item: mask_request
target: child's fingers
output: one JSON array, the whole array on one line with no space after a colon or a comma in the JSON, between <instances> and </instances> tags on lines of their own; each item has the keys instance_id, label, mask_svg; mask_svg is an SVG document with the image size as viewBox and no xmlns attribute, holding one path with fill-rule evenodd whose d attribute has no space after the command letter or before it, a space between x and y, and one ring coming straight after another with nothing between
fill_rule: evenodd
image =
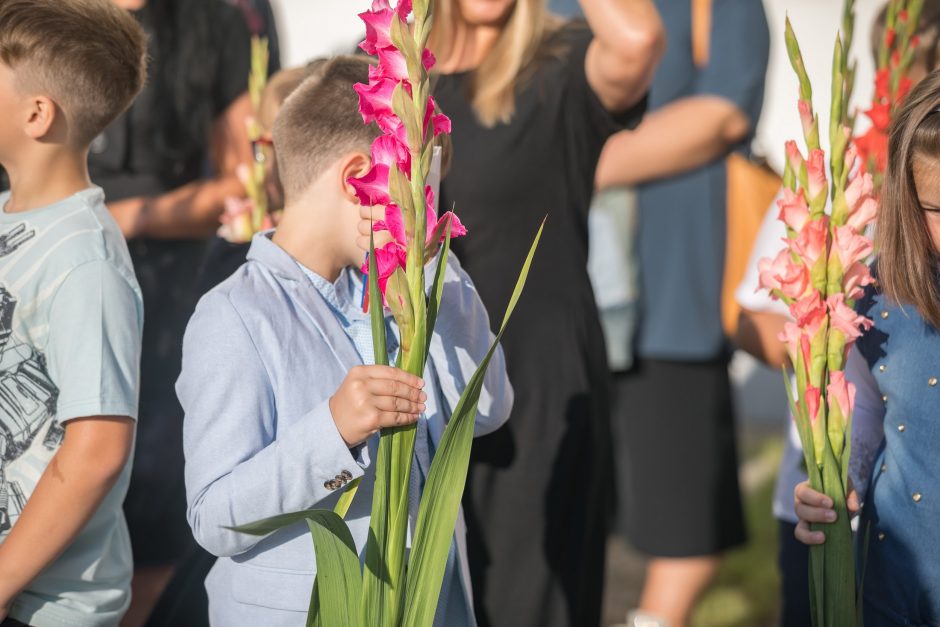
<instances>
[{"instance_id":1,"label":"child's fingers","mask_svg":"<svg viewBox=\"0 0 940 627\"><path fill-rule=\"evenodd\" d=\"M417 403L423 402L427 399L427 395L419 388L397 381L386 379L371 379L368 383L366 388L375 398L396 398Z\"/></svg>"},{"instance_id":2,"label":"child's fingers","mask_svg":"<svg viewBox=\"0 0 940 627\"><path fill-rule=\"evenodd\" d=\"M812 489L806 481L797 486L794 493L796 502L815 507L830 509L834 506L831 499L825 495Z\"/></svg>"},{"instance_id":3,"label":"child's fingers","mask_svg":"<svg viewBox=\"0 0 940 627\"><path fill-rule=\"evenodd\" d=\"M425 382L420 378L401 369L389 366L377 365L366 367L370 379L389 380L402 383L413 388L423 389Z\"/></svg>"},{"instance_id":4,"label":"child's fingers","mask_svg":"<svg viewBox=\"0 0 940 627\"><path fill-rule=\"evenodd\" d=\"M386 412L417 414L423 413L426 409L426 405L422 402L399 397L385 396L375 397L375 405L377 409Z\"/></svg>"},{"instance_id":5,"label":"child's fingers","mask_svg":"<svg viewBox=\"0 0 940 627\"><path fill-rule=\"evenodd\" d=\"M820 531L814 531L810 529L808 523L805 521L800 521L797 526L794 532L796 539L804 544L813 545L823 544L825 541L825 534Z\"/></svg>"},{"instance_id":6,"label":"child's fingers","mask_svg":"<svg viewBox=\"0 0 940 627\"><path fill-rule=\"evenodd\" d=\"M836 513L833 509L822 508L810 506L800 502L795 503L795 510L796 514L800 520L807 521L813 523L831 523L836 521Z\"/></svg>"},{"instance_id":7,"label":"child's fingers","mask_svg":"<svg viewBox=\"0 0 940 627\"><path fill-rule=\"evenodd\" d=\"M400 412L382 412L379 417L379 424L380 428L387 428L405 426L416 423L419 418L419 415Z\"/></svg>"}]
</instances>

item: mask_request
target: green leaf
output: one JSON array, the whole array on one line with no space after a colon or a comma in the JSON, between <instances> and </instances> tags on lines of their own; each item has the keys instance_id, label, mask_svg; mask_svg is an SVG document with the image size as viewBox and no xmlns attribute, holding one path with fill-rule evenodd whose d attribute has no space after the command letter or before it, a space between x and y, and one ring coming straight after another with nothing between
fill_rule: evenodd
<instances>
[{"instance_id":1,"label":"green leaf","mask_svg":"<svg viewBox=\"0 0 940 627\"><path fill-rule=\"evenodd\" d=\"M407 354L411 350L415 325L414 312L407 279L403 270L399 266L389 278L386 287L386 298L390 309L400 329L401 345L402 351Z\"/></svg>"},{"instance_id":2,"label":"green leaf","mask_svg":"<svg viewBox=\"0 0 940 627\"><path fill-rule=\"evenodd\" d=\"M404 622L409 627L432 627L461 499L465 485L479 400L486 371L521 295L544 228L544 220L523 266L495 341L469 381L446 428L428 475L421 501L409 567Z\"/></svg>"},{"instance_id":3,"label":"green leaf","mask_svg":"<svg viewBox=\"0 0 940 627\"><path fill-rule=\"evenodd\" d=\"M247 524L228 527L230 530L249 535L258 536L265 536L279 530L296 524L304 521L311 517L315 512L324 510L310 509L291 513L287 513L264 519Z\"/></svg>"},{"instance_id":4,"label":"green leaf","mask_svg":"<svg viewBox=\"0 0 940 627\"><path fill-rule=\"evenodd\" d=\"M351 533L343 520L334 512L323 510L313 510L307 521L314 543L318 573L315 587L317 588L316 617L323 625L341 625L355 627L360 624L357 609L362 587L362 576L358 554Z\"/></svg>"},{"instance_id":5,"label":"green leaf","mask_svg":"<svg viewBox=\"0 0 940 627\"><path fill-rule=\"evenodd\" d=\"M370 231L369 275L368 280L368 289L370 308L370 317L375 365L388 365L388 355L383 297L378 286L378 274L375 250L374 233Z\"/></svg>"}]
</instances>

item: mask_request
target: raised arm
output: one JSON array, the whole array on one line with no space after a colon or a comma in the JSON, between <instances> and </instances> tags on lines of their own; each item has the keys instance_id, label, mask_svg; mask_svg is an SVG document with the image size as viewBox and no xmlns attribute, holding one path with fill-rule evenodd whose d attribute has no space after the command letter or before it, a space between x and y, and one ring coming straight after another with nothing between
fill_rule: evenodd
<instances>
[{"instance_id":1,"label":"raised arm","mask_svg":"<svg viewBox=\"0 0 940 627\"><path fill-rule=\"evenodd\" d=\"M656 67L665 48L665 36L659 14L651 0L580 0L583 11L594 34L585 62L585 69L589 84L607 110L616 112L624 111L640 100L648 90Z\"/></svg>"},{"instance_id":2,"label":"raised arm","mask_svg":"<svg viewBox=\"0 0 940 627\"><path fill-rule=\"evenodd\" d=\"M620 133L611 138L604 150L596 173L596 185L599 189L621 185L632 185L680 174L703 166L728 153L747 136L755 124L763 91L769 45L767 26L761 3L753 0L715 0L712 23L711 52L708 64L698 72L694 93L685 98L677 99L649 114L635 131Z\"/></svg>"}]
</instances>

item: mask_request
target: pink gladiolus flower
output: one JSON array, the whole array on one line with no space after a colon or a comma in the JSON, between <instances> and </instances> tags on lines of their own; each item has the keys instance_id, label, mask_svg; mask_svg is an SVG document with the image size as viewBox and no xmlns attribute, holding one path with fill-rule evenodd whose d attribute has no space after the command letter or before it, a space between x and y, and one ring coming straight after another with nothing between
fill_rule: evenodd
<instances>
[{"instance_id":1,"label":"pink gladiolus flower","mask_svg":"<svg viewBox=\"0 0 940 627\"><path fill-rule=\"evenodd\" d=\"M847 221L847 225L856 231L861 233L870 224L877 218L879 207L878 201L873 197L868 197L858 204L854 211L851 210Z\"/></svg>"},{"instance_id":2,"label":"pink gladiolus flower","mask_svg":"<svg viewBox=\"0 0 940 627\"><path fill-rule=\"evenodd\" d=\"M409 80L407 64L405 57L400 51L393 47L381 48L377 50L378 62L377 66L370 68L370 81L374 82L382 78L390 79L397 82ZM423 54L423 63L426 70L430 70L435 65L435 59L431 51L426 49Z\"/></svg>"},{"instance_id":3,"label":"pink gladiolus flower","mask_svg":"<svg viewBox=\"0 0 940 627\"><path fill-rule=\"evenodd\" d=\"M818 291L814 290L797 301L790 306L790 312L794 319L797 325L804 333L810 339L816 335L822 327L826 319L827 309Z\"/></svg>"},{"instance_id":4,"label":"pink gladiolus flower","mask_svg":"<svg viewBox=\"0 0 940 627\"><path fill-rule=\"evenodd\" d=\"M797 299L802 298L806 293L810 285L810 277L807 268L801 263L793 263L788 249L784 249L772 260L768 258L760 260L758 267L760 275L760 287L772 290L779 290L786 298ZM776 294L771 294L772 298L777 298Z\"/></svg>"},{"instance_id":5,"label":"pink gladiolus flower","mask_svg":"<svg viewBox=\"0 0 940 627\"><path fill-rule=\"evenodd\" d=\"M850 268L855 262L863 260L873 252L872 242L860 234L851 226L845 225L834 229L834 234L830 256L838 256L843 270Z\"/></svg>"},{"instance_id":6,"label":"pink gladiolus flower","mask_svg":"<svg viewBox=\"0 0 940 627\"><path fill-rule=\"evenodd\" d=\"M795 175L798 177L805 160L795 141L791 140L785 143L787 156L791 167Z\"/></svg>"},{"instance_id":7,"label":"pink gladiolus flower","mask_svg":"<svg viewBox=\"0 0 940 627\"><path fill-rule=\"evenodd\" d=\"M808 414L811 422L815 424L819 417L819 412L821 404L821 390L811 385L807 384L805 392L805 398Z\"/></svg>"},{"instance_id":8,"label":"pink gladiolus flower","mask_svg":"<svg viewBox=\"0 0 940 627\"><path fill-rule=\"evenodd\" d=\"M400 0L396 8L392 10L388 0L374 0L370 11L359 14L366 27L366 39L360 44L360 48L369 55L375 55L379 49L393 46L390 33L392 20L398 18L402 23L406 23L407 17L412 11L412 0Z\"/></svg>"},{"instance_id":9,"label":"pink gladiolus flower","mask_svg":"<svg viewBox=\"0 0 940 627\"><path fill-rule=\"evenodd\" d=\"M778 335L778 339L786 344L788 348L788 352L795 365L798 348L800 344L800 340L803 334L800 328L794 323L789 321L785 323L783 332Z\"/></svg>"},{"instance_id":10,"label":"pink gladiolus flower","mask_svg":"<svg viewBox=\"0 0 940 627\"><path fill-rule=\"evenodd\" d=\"M426 233L425 242L426 246L437 245L443 242L446 237L446 228L449 221L451 228L451 237L455 238L467 235L468 231L453 212L446 212L439 219L434 209L433 191L427 185L426 190ZM393 238L395 243L404 251L408 244L406 231L401 209L393 204L386 206L385 219L374 223L373 231L388 231Z\"/></svg>"},{"instance_id":11,"label":"pink gladiolus flower","mask_svg":"<svg viewBox=\"0 0 940 627\"><path fill-rule=\"evenodd\" d=\"M873 180L871 175L867 172L862 172L853 178L846 189L845 194L846 200L850 213L856 210L863 201L872 196L873 192Z\"/></svg>"},{"instance_id":12,"label":"pink gladiolus flower","mask_svg":"<svg viewBox=\"0 0 940 627\"><path fill-rule=\"evenodd\" d=\"M833 402L837 402L843 417L850 416L854 407L856 388L854 384L846 380L845 371L832 371L830 374L830 382L827 387L830 406Z\"/></svg>"},{"instance_id":13,"label":"pink gladiolus flower","mask_svg":"<svg viewBox=\"0 0 940 627\"><path fill-rule=\"evenodd\" d=\"M394 241L382 247L375 250L375 255L378 277L378 284L381 294L385 294L388 281L397 268L406 266L406 252L399 246ZM367 275L369 271L369 263L367 259L360 270Z\"/></svg>"},{"instance_id":14,"label":"pink gladiolus flower","mask_svg":"<svg viewBox=\"0 0 940 627\"><path fill-rule=\"evenodd\" d=\"M359 97L359 107L364 123L377 122L384 132L388 132L386 126L390 124L389 118L397 119L392 108L392 96L399 82L386 78L382 78L368 85L358 84L353 86Z\"/></svg>"},{"instance_id":15,"label":"pink gladiolus flower","mask_svg":"<svg viewBox=\"0 0 940 627\"><path fill-rule=\"evenodd\" d=\"M800 231L796 239L786 240L791 249L801 258L808 268L813 268L818 260L826 251L826 246L828 235L828 217L823 217L807 222Z\"/></svg>"},{"instance_id":16,"label":"pink gladiolus flower","mask_svg":"<svg viewBox=\"0 0 940 627\"><path fill-rule=\"evenodd\" d=\"M825 174L826 164L824 151L820 149L816 149L810 153L809 160L807 164L808 178L808 194L811 202L820 196L826 192L827 179Z\"/></svg>"},{"instance_id":17,"label":"pink gladiolus flower","mask_svg":"<svg viewBox=\"0 0 940 627\"><path fill-rule=\"evenodd\" d=\"M384 164L378 163L373 166L368 173L361 177L348 179L348 183L352 185L360 202L364 206L390 205L391 201L388 190L390 167Z\"/></svg>"},{"instance_id":18,"label":"pink gladiolus flower","mask_svg":"<svg viewBox=\"0 0 940 627\"><path fill-rule=\"evenodd\" d=\"M766 289L771 291L780 290L782 286L779 277L784 274L789 255L787 250L783 250L774 258L766 258L760 259L758 263L759 277L759 289ZM771 294L772 298L777 299L777 295Z\"/></svg>"},{"instance_id":19,"label":"pink gladiolus flower","mask_svg":"<svg viewBox=\"0 0 940 627\"><path fill-rule=\"evenodd\" d=\"M411 167L411 156L407 146L403 144L395 137L386 135L382 135L375 139L372 145L371 152L373 167L378 164L384 165L390 167L394 164L397 165L400 171L410 177Z\"/></svg>"},{"instance_id":20,"label":"pink gladiolus flower","mask_svg":"<svg viewBox=\"0 0 940 627\"><path fill-rule=\"evenodd\" d=\"M853 341L862 335L862 330L868 330L873 326L873 322L867 318L858 314L855 310L849 307L845 303L845 295L840 293L830 296L827 300L831 327L842 332L848 343Z\"/></svg>"},{"instance_id":21,"label":"pink gladiolus flower","mask_svg":"<svg viewBox=\"0 0 940 627\"><path fill-rule=\"evenodd\" d=\"M850 268L845 271L843 279L843 288L847 299L855 300L861 297L864 292L863 288L871 284L873 280L869 267L862 262L856 262Z\"/></svg>"},{"instance_id":22,"label":"pink gladiolus flower","mask_svg":"<svg viewBox=\"0 0 940 627\"><path fill-rule=\"evenodd\" d=\"M844 159L844 167L850 173L854 171L856 162L859 157L859 152L854 142L850 142L849 146L846 151Z\"/></svg>"},{"instance_id":23,"label":"pink gladiolus flower","mask_svg":"<svg viewBox=\"0 0 940 627\"><path fill-rule=\"evenodd\" d=\"M777 204L780 209L779 219L783 221L790 229L799 232L809 219L810 214L808 205L804 196L802 188L797 194L788 188L784 190L784 197L778 200Z\"/></svg>"}]
</instances>

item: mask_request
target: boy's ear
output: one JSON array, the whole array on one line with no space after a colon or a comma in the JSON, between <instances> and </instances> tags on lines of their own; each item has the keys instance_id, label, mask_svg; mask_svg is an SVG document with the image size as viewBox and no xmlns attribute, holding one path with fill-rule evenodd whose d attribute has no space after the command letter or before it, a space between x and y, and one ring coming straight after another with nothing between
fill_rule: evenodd
<instances>
[{"instance_id":1,"label":"boy's ear","mask_svg":"<svg viewBox=\"0 0 940 627\"><path fill-rule=\"evenodd\" d=\"M359 203L355 190L352 185L348 182L350 178L358 178L363 176L369 172L371 168L371 158L362 152L355 152L349 154L341 160L339 169L340 181L343 191L343 195L349 202L357 204Z\"/></svg>"},{"instance_id":2,"label":"boy's ear","mask_svg":"<svg viewBox=\"0 0 940 627\"><path fill-rule=\"evenodd\" d=\"M28 136L36 140L41 140L49 135L59 114L59 111L55 103L49 97L42 95L36 95L29 98L27 102L25 129Z\"/></svg>"}]
</instances>

